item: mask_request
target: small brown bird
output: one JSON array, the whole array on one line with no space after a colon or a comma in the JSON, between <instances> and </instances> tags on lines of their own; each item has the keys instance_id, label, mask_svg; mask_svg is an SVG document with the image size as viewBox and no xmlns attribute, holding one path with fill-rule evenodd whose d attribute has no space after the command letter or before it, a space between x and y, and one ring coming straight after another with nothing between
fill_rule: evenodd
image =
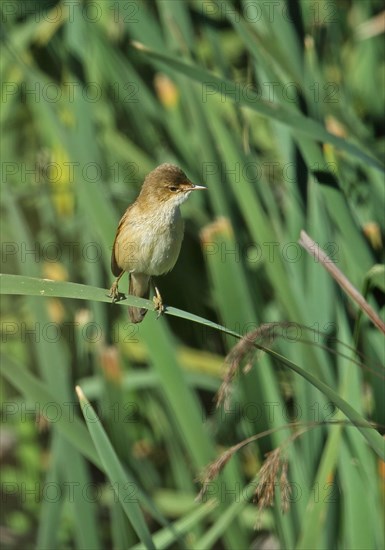
<instances>
[{"instance_id":1,"label":"small brown bird","mask_svg":"<svg viewBox=\"0 0 385 550\"><path fill-rule=\"evenodd\" d=\"M120 221L114 241L111 260L111 271L117 277L110 290L110 296L113 302L119 299L118 283L124 272L129 272L129 294L148 299L150 290L150 284L151 276L157 276L169 272L174 266L179 255L184 232L184 224L179 207L194 190L207 189L203 186L194 185L180 168L172 164L165 163L159 166L147 175L139 195L133 204L129 206ZM148 309L129 306L128 310L130 321L134 323L141 323ZM160 315L164 310L159 290L155 287L156 296L154 298L155 308Z\"/></svg>"}]
</instances>

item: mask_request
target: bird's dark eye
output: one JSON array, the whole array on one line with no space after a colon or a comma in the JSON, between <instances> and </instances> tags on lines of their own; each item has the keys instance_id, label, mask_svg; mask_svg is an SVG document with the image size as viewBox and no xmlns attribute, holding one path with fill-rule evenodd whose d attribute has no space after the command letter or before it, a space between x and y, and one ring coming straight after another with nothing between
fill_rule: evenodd
<instances>
[{"instance_id":1,"label":"bird's dark eye","mask_svg":"<svg viewBox=\"0 0 385 550\"><path fill-rule=\"evenodd\" d=\"M178 188L174 186L169 186L169 190L172 192L177 192L178 190Z\"/></svg>"}]
</instances>

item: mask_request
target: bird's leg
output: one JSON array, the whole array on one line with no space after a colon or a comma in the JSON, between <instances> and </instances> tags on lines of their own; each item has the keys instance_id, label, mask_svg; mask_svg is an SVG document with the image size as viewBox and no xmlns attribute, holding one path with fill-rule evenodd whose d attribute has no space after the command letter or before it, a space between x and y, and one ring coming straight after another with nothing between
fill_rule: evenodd
<instances>
[{"instance_id":1,"label":"bird's leg","mask_svg":"<svg viewBox=\"0 0 385 550\"><path fill-rule=\"evenodd\" d=\"M153 301L154 303L155 309L158 313L157 318L158 318L163 314L165 310L165 306L163 304L162 298L160 293L157 287L155 285L154 287L156 295L156 296L153 297Z\"/></svg>"},{"instance_id":2,"label":"bird's leg","mask_svg":"<svg viewBox=\"0 0 385 550\"><path fill-rule=\"evenodd\" d=\"M107 295L111 298L113 303L125 297L124 294L121 294L118 289L119 280L120 280L124 273L123 269L117 278L113 283L110 289L109 295Z\"/></svg>"}]
</instances>

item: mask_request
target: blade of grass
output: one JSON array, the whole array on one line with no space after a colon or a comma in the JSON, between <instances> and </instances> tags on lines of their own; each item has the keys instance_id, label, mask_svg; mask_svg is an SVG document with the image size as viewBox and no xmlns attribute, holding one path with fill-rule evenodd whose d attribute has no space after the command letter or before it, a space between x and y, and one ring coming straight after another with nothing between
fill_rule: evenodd
<instances>
[{"instance_id":1,"label":"blade of grass","mask_svg":"<svg viewBox=\"0 0 385 550\"><path fill-rule=\"evenodd\" d=\"M339 270L328 256L320 249L319 245L312 240L306 233L305 231L301 231L301 236L299 242L303 248L325 267L350 298L356 302L362 311L364 311L369 318L378 329L385 334L385 324L376 313L359 292L350 282L344 274Z\"/></svg>"},{"instance_id":2,"label":"blade of grass","mask_svg":"<svg viewBox=\"0 0 385 550\"><path fill-rule=\"evenodd\" d=\"M218 505L214 500L210 500L203 505L198 507L182 518L173 523L174 530L180 535L188 534L188 531L208 516L208 514ZM168 547L175 542L175 538L171 535L169 531L162 529L153 535L153 540L157 550L161 550ZM144 548L143 544L139 544L134 546L131 550L143 550Z\"/></svg>"},{"instance_id":3,"label":"blade of grass","mask_svg":"<svg viewBox=\"0 0 385 550\"><path fill-rule=\"evenodd\" d=\"M78 385L76 389L84 417L92 439L101 462L126 514L138 536L148 549L155 550L155 547L148 529L142 512L139 506L137 499L133 499L131 487L126 474L106 434L98 417L90 404L85 397L80 387Z\"/></svg>"}]
</instances>

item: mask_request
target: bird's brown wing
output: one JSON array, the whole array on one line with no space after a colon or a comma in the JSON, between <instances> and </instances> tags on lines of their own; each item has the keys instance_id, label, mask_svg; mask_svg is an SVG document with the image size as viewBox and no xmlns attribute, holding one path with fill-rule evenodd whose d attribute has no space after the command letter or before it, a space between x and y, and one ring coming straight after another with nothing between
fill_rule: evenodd
<instances>
[{"instance_id":1,"label":"bird's brown wing","mask_svg":"<svg viewBox=\"0 0 385 550\"><path fill-rule=\"evenodd\" d=\"M115 239L113 246L111 258L111 270L114 276L118 277L122 271L122 270L117 263L115 253L115 246L116 236Z\"/></svg>"},{"instance_id":2,"label":"bird's brown wing","mask_svg":"<svg viewBox=\"0 0 385 550\"><path fill-rule=\"evenodd\" d=\"M111 260L111 270L113 274L117 277L120 275L123 270L122 269L117 262L116 255L116 244L117 238L119 234L126 219L126 218L129 208L128 208L122 217L119 223L116 233L112 249Z\"/></svg>"}]
</instances>

